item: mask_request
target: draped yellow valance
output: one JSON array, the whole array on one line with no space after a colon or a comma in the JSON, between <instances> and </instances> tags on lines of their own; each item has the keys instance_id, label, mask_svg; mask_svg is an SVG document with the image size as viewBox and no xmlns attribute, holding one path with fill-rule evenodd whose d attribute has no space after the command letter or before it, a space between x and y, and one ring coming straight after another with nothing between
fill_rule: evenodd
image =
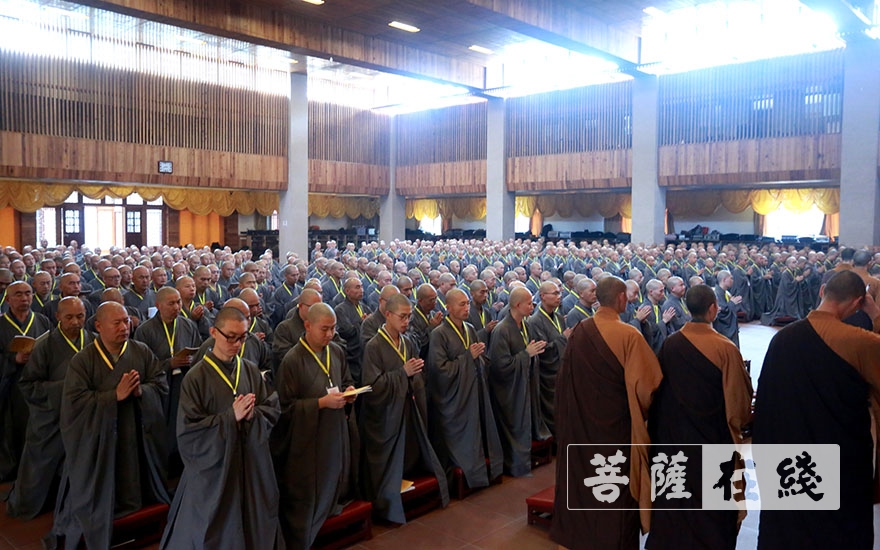
<instances>
[{"instance_id":1,"label":"draped yellow valance","mask_svg":"<svg viewBox=\"0 0 880 550\"><path fill-rule=\"evenodd\" d=\"M560 195L522 196L516 197L516 215L531 218L537 209L546 217L557 215L564 218L579 217L588 217L597 213L607 218L613 217L619 214L624 217L631 217L631 195L627 193L592 193L580 195ZM425 219L435 219L438 215L447 218L453 215L459 219L480 220L486 217L486 199L482 197L465 197L460 198L409 199L406 202L406 216L421 221Z\"/></svg>"},{"instance_id":2,"label":"draped yellow valance","mask_svg":"<svg viewBox=\"0 0 880 550\"><path fill-rule=\"evenodd\" d=\"M372 218L379 214L380 207L379 200L375 197L349 197L332 195L310 194L308 206L309 215L324 217L341 218L347 216L351 218Z\"/></svg>"},{"instance_id":3,"label":"draped yellow valance","mask_svg":"<svg viewBox=\"0 0 880 550\"><path fill-rule=\"evenodd\" d=\"M19 181L0 181L0 207L11 206L21 212L35 212L41 208L61 205L74 192L78 192L91 199L102 199L106 197L124 198L133 193L137 193L146 201L153 201L161 197L164 203L175 210L188 210L198 215L216 213L221 216L227 216L235 212L245 215L252 215L255 211L262 215L268 216L278 209L279 196L277 192L239 191L183 188L113 185L49 184Z\"/></svg>"},{"instance_id":4,"label":"draped yellow valance","mask_svg":"<svg viewBox=\"0 0 880 550\"><path fill-rule=\"evenodd\" d=\"M563 194L517 197L517 213L530 218L537 208L545 217L557 216L564 218L581 217L585 218L598 214L605 218L611 218L617 215L631 219L632 211L631 193L586 193L584 194Z\"/></svg>"},{"instance_id":5,"label":"draped yellow valance","mask_svg":"<svg viewBox=\"0 0 880 550\"><path fill-rule=\"evenodd\" d=\"M711 215L720 206L733 213L740 213L750 206L757 214L766 215L783 206L790 211L798 213L807 211L814 205L825 214L839 213L839 188L786 188L784 189L732 190L719 191L715 190L671 191L667 192L667 209L675 216L694 215L703 217Z\"/></svg>"}]
</instances>

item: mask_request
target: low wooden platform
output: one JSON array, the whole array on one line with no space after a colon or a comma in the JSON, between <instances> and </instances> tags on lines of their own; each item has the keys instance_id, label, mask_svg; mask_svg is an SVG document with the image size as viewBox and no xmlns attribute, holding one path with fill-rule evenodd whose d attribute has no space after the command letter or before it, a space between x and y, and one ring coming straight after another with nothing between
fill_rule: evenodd
<instances>
[{"instance_id":1,"label":"low wooden platform","mask_svg":"<svg viewBox=\"0 0 880 550\"><path fill-rule=\"evenodd\" d=\"M440 494L440 490L439 483L435 477L431 475L427 475L410 480L414 482L414 488L406 492L401 495L403 505L405 513L406 520L410 521L432 510L441 506L442 502Z\"/></svg>"},{"instance_id":2,"label":"low wooden platform","mask_svg":"<svg viewBox=\"0 0 880 550\"><path fill-rule=\"evenodd\" d=\"M345 507L339 515L328 518L324 523L317 535L313 548L325 550L339 549L350 546L359 541L372 539L372 504L365 501L353 501Z\"/></svg>"},{"instance_id":3,"label":"low wooden platform","mask_svg":"<svg viewBox=\"0 0 880 550\"><path fill-rule=\"evenodd\" d=\"M555 486L551 486L531 496L526 498L527 512L527 521L529 525L540 525L549 528L551 523L555 496Z\"/></svg>"},{"instance_id":4,"label":"low wooden platform","mask_svg":"<svg viewBox=\"0 0 880 550\"><path fill-rule=\"evenodd\" d=\"M548 439L540 441L532 441L531 448L531 456L532 468L551 463L552 457L554 440L552 437Z\"/></svg>"},{"instance_id":5,"label":"low wooden platform","mask_svg":"<svg viewBox=\"0 0 880 550\"><path fill-rule=\"evenodd\" d=\"M467 483L463 470L456 466L453 470L452 475L451 491L453 497L460 500L484 488L470 488ZM502 474L499 472L496 477L489 481L489 486L501 484L502 482Z\"/></svg>"}]
</instances>

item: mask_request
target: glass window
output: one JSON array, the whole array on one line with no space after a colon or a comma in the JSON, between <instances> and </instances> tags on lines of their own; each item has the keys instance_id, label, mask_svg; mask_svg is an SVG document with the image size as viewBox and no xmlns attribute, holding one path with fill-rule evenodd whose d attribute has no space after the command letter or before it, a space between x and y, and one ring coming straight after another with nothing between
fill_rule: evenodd
<instances>
[{"instance_id":1,"label":"glass window","mask_svg":"<svg viewBox=\"0 0 880 550\"><path fill-rule=\"evenodd\" d=\"M141 233L141 211L126 211L126 231L129 233Z\"/></svg>"},{"instance_id":2,"label":"glass window","mask_svg":"<svg viewBox=\"0 0 880 550\"><path fill-rule=\"evenodd\" d=\"M131 205L143 205L144 203L142 197L136 193L132 193L126 197L126 204Z\"/></svg>"},{"instance_id":3,"label":"glass window","mask_svg":"<svg viewBox=\"0 0 880 550\"><path fill-rule=\"evenodd\" d=\"M65 199L65 203L78 203L79 201L79 193L77 192L73 192Z\"/></svg>"},{"instance_id":4,"label":"glass window","mask_svg":"<svg viewBox=\"0 0 880 550\"><path fill-rule=\"evenodd\" d=\"M81 232L81 222L80 211L77 209L64 209L64 234L76 234Z\"/></svg>"}]
</instances>

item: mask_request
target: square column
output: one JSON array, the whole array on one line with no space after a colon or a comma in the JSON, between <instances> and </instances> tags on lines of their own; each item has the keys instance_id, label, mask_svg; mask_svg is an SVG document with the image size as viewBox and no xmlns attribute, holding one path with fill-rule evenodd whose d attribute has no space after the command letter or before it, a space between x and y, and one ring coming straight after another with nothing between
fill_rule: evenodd
<instances>
[{"instance_id":1,"label":"square column","mask_svg":"<svg viewBox=\"0 0 880 550\"><path fill-rule=\"evenodd\" d=\"M280 193L278 217L279 243L279 254L282 261L288 251L297 253L299 257L308 260L308 228L309 224L308 207L308 164L308 116L307 75L304 71L290 73L291 93L289 111L288 174L288 189ZM303 59L297 66L306 67Z\"/></svg>"},{"instance_id":2,"label":"square column","mask_svg":"<svg viewBox=\"0 0 880 550\"><path fill-rule=\"evenodd\" d=\"M841 138L840 211L840 242L850 247L871 246L880 243L880 192L878 188L878 141L880 137L880 71L877 64L880 48L874 40L854 38L847 44L844 55L844 84Z\"/></svg>"},{"instance_id":3,"label":"square column","mask_svg":"<svg viewBox=\"0 0 880 550\"><path fill-rule=\"evenodd\" d=\"M498 98L488 100L487 143L487 162L486 205L487 209L486 222L487 239L498 241L514 238L515 216L515 194L508 191L506 184L506 163L505 136L506 126L505 103L504 99Z\"/></svg>"},{"instance_id":4,"label":"square column","mask_svg":"<svg viewBox=\"0 0 880 550\"><path fill-rule=\"evenodd\" d=\"M396 190L397 142L397 116L391 116L389 124L390 128L389 135L390 154L389 159L389 191L387 196L380 198L379 231L379 237L387 243L396 239L403 240L405 236L406 210L404 197L397 194Z\"/></svg>"},{"instance_id":5,"label":"square column","mask_svg":"<svg viewBox=\"0 0 880 550\"><path fill-rule=\"evenodd\" d=\"M633 129L632 148L632 243L663 244L665 239L665 225L666 191L659 186L659 171L658 154L659 87L658 78L653 75L641 75L635 78L633 85L632 110Z\"/></svg>"}]
</instances>

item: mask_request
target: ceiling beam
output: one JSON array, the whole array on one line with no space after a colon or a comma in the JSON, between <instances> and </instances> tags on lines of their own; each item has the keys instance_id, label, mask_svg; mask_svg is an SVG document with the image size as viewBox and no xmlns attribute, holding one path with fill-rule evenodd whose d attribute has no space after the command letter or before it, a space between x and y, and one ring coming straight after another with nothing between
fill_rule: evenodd
<instances>
[{"instance_id":1,"label":"ceiling beam","mask_svg":"<svg viewBox=\"0 0 880 550\"><path fill-rule=\"evenodd\" d=\"M465 0L470 4L482 8L493 17L492 23L571 50L607 58L619 64L622 70L632 70L639 62L640 37L586 14L584 9L577 9L568 3L557 0Z\"/></svg>"},{"instance_id":2,"label":"ceiling beam","mask_svg":"<svg viewBox=\"0 0 880 550\"><path fill-rule=\"evenodd\" d=\"M178 1L156 0L73 0L77 3L189 29L317 57L328 58L356 66L468 87L473 90L482 90L485 84L485 67L469 61L461 60L336 27L317 21L307 19L263 5L242 0L192 0Z\"/></svg>"}]
</instances>

